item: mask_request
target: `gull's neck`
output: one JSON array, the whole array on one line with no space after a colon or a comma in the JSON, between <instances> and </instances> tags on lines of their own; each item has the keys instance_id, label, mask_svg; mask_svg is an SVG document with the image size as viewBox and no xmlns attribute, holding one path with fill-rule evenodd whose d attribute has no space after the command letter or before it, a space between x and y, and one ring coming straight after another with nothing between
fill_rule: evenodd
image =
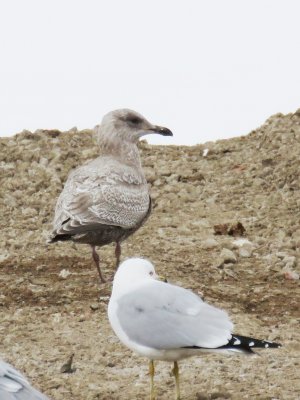
<instances>
[{"instance_id":1,"label":"gull's neck","mask_svg":"<svg viewBox=\"0 0 300 400\"><path fill-rule=\"evenodd\" d=\"M138 148L136 144L125 141L115 136L116 137L102 138L99 140L99 144L101 153L101 155L106 156L111 156L119 160L124 163L135 167L141 169L141 162Z\"/></svg>"}]
</instances>

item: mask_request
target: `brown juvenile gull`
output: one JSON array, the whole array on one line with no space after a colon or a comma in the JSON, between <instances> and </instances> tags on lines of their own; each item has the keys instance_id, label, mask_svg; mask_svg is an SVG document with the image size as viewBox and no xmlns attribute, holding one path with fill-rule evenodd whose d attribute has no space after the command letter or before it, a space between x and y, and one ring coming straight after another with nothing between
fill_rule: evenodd
<instances>
[{"instance_id":1,"label":"brown juvenile gull","mask_svg":"<svg viewBox=\"0 0 300 400\"><path fill-rule=\"evenodd\" d=\"M100 267L100 259L94 247L116 242L115 253L118 267L121 253L120 243L140 228L149 216L151 211L151 200L146 180L142 168L137 143L141 137L153 133L172 137L172 132L167 128L151 124L141 115L133 110L121 109L110 112L104 116L101 124L95 127L101 152L99 157L76 169L70 173L64 188L59 197L56 205L52 236L50 242L71 240L77 243L83 243L91 245L93 258L99 274L101 282L105 282Z\"/></svg>"}]
</instances>

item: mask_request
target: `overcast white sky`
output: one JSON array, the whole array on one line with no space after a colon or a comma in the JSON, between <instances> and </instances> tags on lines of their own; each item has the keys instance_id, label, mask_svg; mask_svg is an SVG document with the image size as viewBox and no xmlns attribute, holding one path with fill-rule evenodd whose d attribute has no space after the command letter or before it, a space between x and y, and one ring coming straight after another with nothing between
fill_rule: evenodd
<instances>
[{"instance_id":1,"label":"overcast white sky","mask_svg":"<svg viewBox=\"0 0 300 400\"><path fill-rule=\"evenodd\" d=\"M126 107L137 110L153 123L167 126L174 131L174 138L149 138L151 143L180 144L192 144L245 134L259 125L272 114L279 112L290 112L300 108L300 0L180 0L25 0L0 1L0 136L7 136L25 129L49 128L68 129L72 127L89 128L100 122L104 114L113 109Z\"/></svg>"}]
</instances>

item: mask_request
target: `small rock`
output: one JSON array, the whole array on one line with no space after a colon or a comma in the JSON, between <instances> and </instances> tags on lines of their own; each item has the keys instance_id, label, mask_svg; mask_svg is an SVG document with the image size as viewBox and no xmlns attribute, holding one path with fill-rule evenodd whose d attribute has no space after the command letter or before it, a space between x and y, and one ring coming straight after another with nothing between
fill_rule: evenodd
<instances>
[{"instance_id":1,"label":"small rock","mask_svg":"<svg viewBox=\"0 0 300 400\"><path fill-rule=\"evenodd\" d=\"M10 254L6 251L5 251L1 254L0 255L0 263L4 261L9 258Z\"/></svg>"},{"instance_id":2,"label":"small rock","mask_svg":"<svg viewBox=\"0 0 300 400\"><path fill-rule=\"evenodd\" d=\"M299 280L299 274L295 271L294 271L289 268L284 268L282 271L282 273L285 278L285 279L290 280Z\"/></svg>"},{"instance_id":3,"label":"small rock","mask_svg":"<svg viewBox=\"0 0 300 400\"><path fill-rule=\"evenodd\" d=\"M96 304L91 304L90 307L92 311L95 311L99 309L100 307L100 305L95 303Z\"/></svg>"},{"instance_id":4,"label":"small rock","mask_svg":"<svg viewBox=\"0 0 300 400\"><path fill-rule=\"evenodd\" d=\"M85 322L86 320L86 316L84 314L80 314L82 315L79 315L78 320L78 322Z\"/></svg>"},{"instance_id":5,"label":"small rock","mask_svg":"<svg viewBox=\"0 0 300 400\"><path fill-rule=\"evenodd\" d=\"M223 248L220 254L220 258L222 259L224 263L235 263L237 262L237 258L234 252L228 249L224 248Z\"/></svg>"},{"instance_id":6,"label":"small rock","mask_svg":"<svg viewBox=\"0 0 300 400\"><path fill-rule=\"evenodd\" d=\"M61 369L60 370L61 373L71 373L75 372L76 369L72 367L73 360L74 356L74 352L73 354L71 354L66 363L62 365Z\"/></svg>"},{"instance_id":7,"label":"small rock","mask_svg":"<svg viewBox=\"0 0 300 400\"><path fill-rule=\"evenodd\" d=\"M71 276L71 272L69 270L65 269L64 269L60 271L59 276L61 279L66 279L70 274Z\"/></svg>"},{"instance_id":8,"label":"small rock","mask_svg":"<svg viewBox=\"0 0 300 400\"><path fill-rule=\"evenodd\" d=\"M294 256L285 256L283 259L283 263L285 264L286 268L292 268L296 266L296 257Z\"/></svg>"},{"instance_id":9,"label":"small rock","mask_svg":"<svg viewBox=\"0 0 300 400\"><path fill-rule=\"evenodd\" d=\"M232 224L229 229L228 232L229 235L234 236L243 236L246 230L242 224L243 223L237 222L236 224Z\"/></svg>"},{"instance_id":10,"label":"small rock","mask_svg":"<svg viewBox=\"0 0 300 400\"><path fill-rule=\"evenodd\" d=\"M234 247L238 248L244 246L246 244L253 245L248 239L242 238L240 238L235 240L231 243L235 246Z\"/></svg>"},{"instance_id":11,"label":"small rock","mask_svg":"<svg viewBox=\"0 0 300 400\"><path fill-rule=\"evenodd\" d=\"M218 241L213 238L209 238L205 240L201 243L201 248L204 249L211 249L219 246L219 245Z\"/></svg>"},{"instance_id":12,"label":"small rock","mask_svg":"<svg viewBox=\"0 0 300 400\"><path fill-rule=\"evenodd\" d=\"M99 301L102 302L107 303L109 301L110 297L111 296L99 296Z\"/></svg>"},{"instance_id":13,"label":"small rock","mask_svg":"<svg viewBox=\"0 0 300 400\"><path fill-rule=\"evenodd\" d=\"M36 269L38 272L41 271L45 270L47 268L46 264L40 264L42 265L38 265L36 268Z\"/></svg>"},{"instance_id":14,"label":"small rock","mask_svg":"<svg viewBox=\"0 0 300 400\"><path fill-rule=\"evenodd\" d=\"M115 367L115 363L111 362L108 362L107 365L107 367L111 368Z\"/></svg>"},{"instance_id":15,"label":"small rock","mask_svg":"<svg viewBox=\"0 0 300 400\"><path fill-rule=\"evenodd\" d=\"M213 226L215 235L227 235L228 229L229 228L228 224L217 224Z\"/></svg>"},{"instance_id":16,"label":"small rock","mask_svg":"<svg viewBox=\"0 0 300 400\"><path fill-rule=\"evenodd\" d=\"M213 226L215 235L222 235L239 236L243 236L246 231L246 230L242 224L243 223L237 222L238 223L230 224L226 223L222 224L217 224Z\"/></svg>"},{"instance_id":17,"label":"small rock","mask_svg":"<svg viewBox=\"0 0 300 400\"><path fill-rule=\"evenodd\" d=\"M239 256L243 258L247 258L251 257L252 253L252 251L250 247L242 246L244 247L239 248Z\"/></svg>"},{"instance_id":18,"label":"small rock","mask_svg":"<svg viewBox=\"0 0 300 400\"><path fill-rule=\"evenodd\" d=\"M224 259L220 257L219 257L212 263L214 264L212 264L214 268L222 268L224 265Z\"/></svg>"},{"instance_id":19,"label":"small rock","mask_svg":"<svg viewBox=\"0 0 300 400\"><path fill-rule=\"evenodd\" d=\"M247 239L239 238L241 239L234 240L232 243L234 247L239 249L239 256L243 258L246 258L251 257L252 254L255 247L255 245Z\"/></svg>"}]
</instances>

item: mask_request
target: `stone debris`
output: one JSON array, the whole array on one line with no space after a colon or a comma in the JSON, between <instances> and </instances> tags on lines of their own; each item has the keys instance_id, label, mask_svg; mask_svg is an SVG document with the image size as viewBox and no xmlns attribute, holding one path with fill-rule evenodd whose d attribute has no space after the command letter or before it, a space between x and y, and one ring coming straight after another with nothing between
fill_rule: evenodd
<instances>
[{"instance_id":1,"label":"stone debris","mask_svg":"<svg viewBox=\"0 0 300 400\"><path fill-rule=\"evenodd\" d=\"M214 225L214 231L215 235L222 235L239 236L243 236L246 230L243 225L239 222L232 224L224 223L226 224L220 224Z\"/></svg>"},{"instance_id":2,"label":"stone debris","mask_svg":"<svg viewBox=\"0 0 300 400\"><path fill-rule=\"evenodd\" d=\"M191 146L153 146L144 141L140 145L141 157L153 201L153 211L147 223L131 238L124 243L123 257L143 256L152 260L160 274L167 276L169 280L203 294L205 300L228 311L241 334L259 333L262 337L281 342L285 345L278 354L249 358L242 364L241 357L201 357L183 362L186 384L182 383L183 398L210 398L215 392L230 393L232 400L244 398L265 399L294 399L298 372L300 335L299 331L300 217L300 176L299 172L300 136L300 111L286 115L276 114L246 136ZM1 216L0 271L1 290L0 297L0 353L21 370L51 398L61 400L142 398L148 390L144 380L147 368L134 357L130 357L112 333L106 319L106 310L111 288L109 284L99 288L88 249L70 244L46 245L46 237L51 228L55 203L70 170L98 156L92 131L73 129L65 132L54 130L25 131L13 137L0 139L0 208ZM101 248L104 272L111 278L114 272L114 259L110 246ZM63 360L72 352L76 352L76 374L58 374ZM230 236L227 230L238 222L246 229ZM215 235L214 226L228 224L223 234ZM64 280L59 275L63 269L73 274ZM168 374L168 368L160 365L158 374ZM167 400L169 395L161 390L157 397ZM113 363L115 368L107 368L107 362ZM166 381L165 377L158 376L158 381ZM203 157L205 148L210 150ZM96 390L91 394L88 387Z\"/></svg>"},{"instance_id":3,"label":"stone debris","mask_svg":"<svg viewBox=\"0 0 300 400\"><path fill-rule=\"evenodd\" d=\"M63 364L60 370L61 373L72 373L76 371L76 368L73 367L73 362L74 354L75 353L71 354L66 363Z\"/></svg>"},{"instance_id":4,"label":"stone debris","mask_svg":"<svg viewBox=\"0 0 300 400\"><path fill-rule=\"evenodd\" d=\"M238 251L239 257L246 258L247 258L251 257L255 248L256 247L254 243L250 242L248 239L240 238L241 239L237 239L232 242L233 246L238 249Z\"/></svg>"},{"instance_id":5,"label":"stone debris","mask_svg":"<svg viewBox=\"0 0 300 400\"><path fill-rule=\"evenodd\" d=\"M71 276L71 272L67 269L64 269L60 271L59 276L61 279L67 279L70 274Z\"/></svg>"},{"instance_id":6,"label":"stone debris","mask_svg":"<svg viewBox=\"0 0 300 400\"><path fill-rule=\"evenodd\" d=\"M224 264L229 263L236 263L237 261L237 257L234 252L229 249L225 248L223 248L220 254L220 258L223 262Z\"/></svg>"},{"instance_id":7,"label":"stone debris","mask_svg":"<svg viewBox=\"0 0 300 400\"><path fill-rule=\"evenodd\" d=\"M204 240L201 244L201 248L204 249L212 249L218 247L219 247L219 245L218 241L213 238L208 238Z\"/></svg>"},{"instance_id":8,"label":"stone debris","mask_svg":"<svg viewBox=\"0 0 300 400\"><path fill-rule=\"evenodd\" d=\"M239 257L248 258L252 256L252 247L250 246L241 246L238 251Z\"/></svg>"},{"instance_id":9,"label":"stone debris","mask_svg":"<svg viewBox=\"0 0 300 400\"><path fill-rule=\"evenodd\" d=\"M0 263L4 261L10 257L10 253L8 251L4 250L3 251L1 255L0 253Z\"/></svg>"},{"instance_id":10,"label":"stone debris","mask_svg":"<svg viewBox=\"0 0 300 400\"><path fill-rule=\"evenodd\" d=\"M288 267L284 267L282 271L282 273L285 278L285 279L290 280L299 280L299 273L296 273L298 272L292 270Z\"/></svg>"},{"instance_id":11,"label":"stone debris","mask_svg":"<svg viewBox=\"0 0 300 400\"><path fill-rule=\"evenodd\" d=\"M250 245L253 246L253 245L248 239L242 238L238 238L240 239L236 239L231 243L237 248L242 247L246 245Z\"/></svg>"},{"instance_id":12,"label":"stone debris","mask_svg":"<svg viewBox=\"0 0 300 400\"><path fill-rule=\"evenodd\" d=\"M100 305L96 303L94 303L90 305L91 310L94 311L95 311L100 309Z\"/></svg>"}]
</instances>

